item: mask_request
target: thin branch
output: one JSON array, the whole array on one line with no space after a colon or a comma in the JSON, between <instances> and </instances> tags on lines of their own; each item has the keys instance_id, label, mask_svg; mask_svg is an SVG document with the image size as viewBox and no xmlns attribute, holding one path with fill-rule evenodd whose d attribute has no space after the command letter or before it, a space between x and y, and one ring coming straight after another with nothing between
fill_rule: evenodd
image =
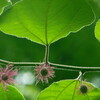
<instances>
[{"instance_id":1,"label":"thin branch","mask_svg":"<svg viewBox=\"0 0 100 100\"><path fill-rule=\"evenodd\" d=\"M36 62L13 62L0 59L0 63L2 63L6 65L9 64L13 64L15 66L31 66L43 64L44 63Z\"/></svg>"},{"instance_id":2,"label":"thin branch","mask_svg":"<svg viewBox=\"0 0 100 100\"><path fill-rule=\"evenodd\" d=\"M64 65L60 64L50 63L50 65L55 67L56 66L58 68L69 69L75 71L90 72L89 71L91 72L94 71L100 71L100 67L88 67L76 66L68 65Z\"/></svg>"},{"instance_id":3,"label":"thin branch","mask_svg":"<svg viewBox=\"0 0 100 100\"><path fill-rule=\"evenodd\" d=\"M56 69L61 69L65 70L63 69L68 70L76 71L87 72L91 72L100 71L100 67L88 67L76 66L66 65L51 63L49 61L49 64L55 68L55 69L58 68ZM38 62L13 62L0 59L0 63L7 65L8 64L13 64L15 66L26 66L27 67L32 66L36 65L34 66L44 64L45 62L42 63ZM48 58L48 57L47 56L47 58ZM48 61L47 60L47 62L48 62Z\"/></svg>"}]
</instances>

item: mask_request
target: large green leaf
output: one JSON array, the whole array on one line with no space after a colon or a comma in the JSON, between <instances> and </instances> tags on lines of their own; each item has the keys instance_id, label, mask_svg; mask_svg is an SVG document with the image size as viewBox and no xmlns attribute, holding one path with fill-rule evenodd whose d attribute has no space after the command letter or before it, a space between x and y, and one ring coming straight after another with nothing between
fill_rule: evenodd
<instances>
[{"instance_id":1,"label":"large green leaf","mask_svg":"<svg viewBox=\"0 0 100 100\"><path fill-rule=\"evenodd\" d=\"M20 2L21 1L23 0L11 0L12 4L15 4Z\"/></svg>"},{"instance_id":2,"label":"large green leaf","mask_svg":"<svg viewBox=\"0 0 100 100\"><path fill-rule=\"evenodd\" d=\"M64 81L56 82L50 85L51 86L47 88L43 91L42 91L38 97L38 100L99 100L100 98L100 89L95 88L94 86L89 83L85 82L82 83L89 88L88 89L88 90L86 94L85 93L83 94L81 93L79 88L80 86L80 82L75 80L62 80Z\"/></svg>"},{"instance_id":3,"label":"large green leaf","mask_svg":"<svg viewBox=\"0 0 100 100\"><path fill-rule=\"evenodd\" d=\"M83 26L88 25L92 23L94 19L94 16L92 11L90 7L85 1L86 0L24 0L19 3L13 6L7 11L1 15L0 20L0 27L3 32L6 33L20 37L25 37L33 41L43 44L49 44L63 37L67 36L70 32L74 32L80 30Z\"/></svg>"},{"instance_id":4,"label":"large green leaf","mask_svg":"<svg viewBox=\"0 0 100 100\"><path fill-rule=\"evenodd\" d=\"M0 0L0 14L2 14L4 7L10 4L11 3L7 0Z\"/></svg>"},{"instance_id":5,"label":"large green leaf","mask_svg":"<svg viewBox=\"0 0 100 100\"><path fill-rule=\"evenodd\" d=\"M96 25L95 30L95 34L96 38L100 41L100 20L99 20Z\"/></svg>"},{"instance_id":6,"label":"large green leaf","mask_svg":"<svg viewBox=\"0 0 100 100\"><path fill-rule=\"evenodd\" d=\"M4 90L1 84L0 85L0 100L25 100L21 93L14 87L9 85L7 86L7 90Z\"/></svg>"}]
</instances>

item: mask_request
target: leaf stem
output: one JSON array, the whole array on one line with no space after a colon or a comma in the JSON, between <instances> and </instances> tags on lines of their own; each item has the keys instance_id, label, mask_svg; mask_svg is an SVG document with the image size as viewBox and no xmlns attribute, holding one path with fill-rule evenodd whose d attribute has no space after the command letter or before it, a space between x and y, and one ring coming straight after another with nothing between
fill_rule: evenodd
<instances>
[{"instance_id":1,"label":"leaf stem","mask_svg":"<svg viewBox=\"0 0 100 100\"><path fill-rule=\"evenodd\" d=\"M45 57L44 61L45 59L44 63L47 64L49 63L48 59L49 61L49 45L46 45L45 50Z\"/></svg>"}]
</instances>

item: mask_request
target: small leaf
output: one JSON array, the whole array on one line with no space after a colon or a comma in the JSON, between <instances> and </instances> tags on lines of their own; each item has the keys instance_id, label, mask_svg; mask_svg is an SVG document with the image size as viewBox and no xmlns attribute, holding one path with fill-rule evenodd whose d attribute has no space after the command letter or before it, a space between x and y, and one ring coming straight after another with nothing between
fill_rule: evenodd
<instances>
[{"instance_id":1,"label":"small leaf","mask_svg":"<svg viewBox=\"0 0 100 100\"><path fill-rule=\"evenodd\" d=\"M0 0L0 15L1 15L5 7L11 3L7 0Z\"/></svg>"},{"instance_id":2,"label":"small leaf","mask_svg":"<svg viewBox=\"0 0 100 100\"><path fill-rule=\"evenodd\" d=\"M99 20L96 25L95 30L95 34L96 38L100 41L100 20Z\"/></svg>"},{"instance_id":3,"label":"small leaf","mask_svg":"<svg viewBox=\"0 0 100 100\"><path fill-rule=\"evenodd\" d=\"M38 100L99 100L100 99L100 89L98 89L89 83L87 82L83 82L84 85L83 86L86 86L85 88L84 87L82 88L82 85L81 84L80 81L77 81L77 80L63 80L63 81L60 81L52 84L50 86L40 93L40 95L38 96ZM87 90L83 90L86 89L87 86ZM81 90L80 90L80 87L81 87ZM83 91L83 92L82 92Z\"/></svg>"},{"instance_id":4,"label":"small leaf","mask_svg":"<svg viewBox=\"0 0 100 100\"><path fill-rule=\"evenodd\" d=\"M90 7L85 1L86 0L24 0L20 2L13 6L8 10L0 16L0 27L3 32L8 34L13 35L24 38L27 38L38 43L44 44L49 44L58 40L61 38L65 37L71 32L75 32L79 30L83 27L92 23L94 19L94 15Z\"/></svg>"},{"instance_id":5,"label":"small leaf","mask_svg":"<svg viewBox=\"0 0 100 100\"><path fill-rule=\"evenodd\" d=\"M7 86L7 90L4 90L4 89L0 83L0 100L25 100L22 94L14 87L9 85Z\"/></svg>"}]
</instances>

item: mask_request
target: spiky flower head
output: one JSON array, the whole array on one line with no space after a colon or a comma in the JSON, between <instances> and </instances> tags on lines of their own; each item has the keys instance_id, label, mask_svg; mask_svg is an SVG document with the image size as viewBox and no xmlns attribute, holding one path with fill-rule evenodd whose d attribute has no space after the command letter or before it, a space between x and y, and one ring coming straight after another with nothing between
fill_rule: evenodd
<instances>
[{"instance_id":1,"label":"spiky flower head","mask_svg":"<svg viewBox=\"0 0 100 100\"><path fill-rule=\"evenodd\" d=\"M48 79L51 78L55 77L54 76L54 72L55 73L53 70L53 66L52 68L49 64L43 64L35 68L36 74L36 80L37 78L36 84L40 81L43 83L44 82L48 83Z\"/></svg>"},{"instance_id":2,"label":"spiky flower head","mask_svg":"<svg viewBox=\"0 0 100 100\"><path fill-rule=\"evenodd\" d=\"M15 76L16 75L18 70L17 69L13 70L12 68L13 66L14 65L10 64L5 67L7 68L0 68L0 82L3 86L4 89L6 89L6 85L8 84L12 84L15 83L15 79L14 81L13 76Z\"/></svg>"},{"instance_id":3,"label":"spiky flower head","mask_svg":"<svg viewBox=\"0 0 100 100\"><path fill-rule=\"evenodd\" d=\"M88 92L88 88L87 85L84 84L79 87L80 93L85 94Z\"/></svg>"}]
</instances>

